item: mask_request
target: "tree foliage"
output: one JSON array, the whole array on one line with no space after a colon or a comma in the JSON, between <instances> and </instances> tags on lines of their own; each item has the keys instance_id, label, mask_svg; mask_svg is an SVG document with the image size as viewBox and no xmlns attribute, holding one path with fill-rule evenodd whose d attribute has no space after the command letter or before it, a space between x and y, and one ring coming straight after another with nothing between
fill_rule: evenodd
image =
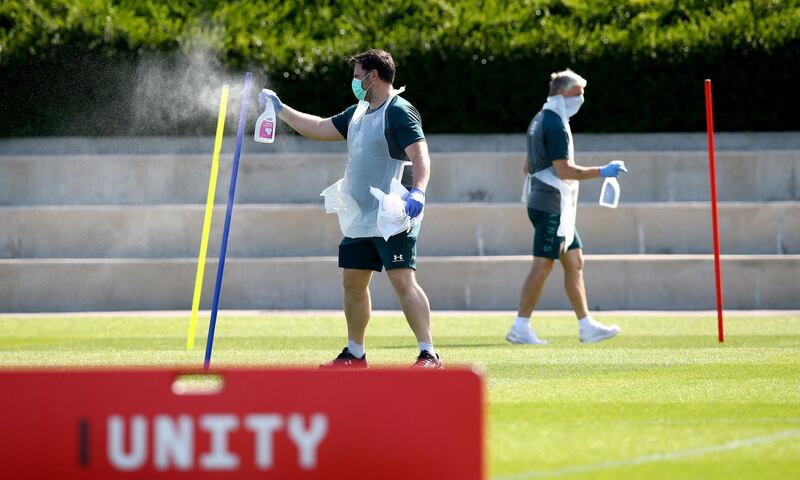
<instances>
[{"instance_id":1,"label":"tree foliage","mask_svg":"<svg viewBox=\"0 0 800 480\"><path fill-rule=\"evenodd\" d=\"M390 50L398 66L397 85L408 85L406 96L421 110L427 132L513 132L522 130L545 98L550 71L570 67L588 78L587 103L575 123L583 132L695 131L703 129L703 79L713 78L717 123L720 130L800 130L800 117L788 107L800 103L800 96L791 81L800 77L800 0L637 0L619 1L597 0L286 0L174 0L158 1L60 0L38 1L4 1L0 7L0 100L6 113L0 121L0 135L57 134L113 134L127 117L111 107L104 121L75 124L65 133L61 119L103 106L105 100L132 87L138 62L145 55L181 56L199 47L209 49L229 70L252 70L265 77L286 102L302 110L323 115L335 114L352 102L346 57L371 47ZM177 128L145 133L186 134ZM53 109L54 94L60 103Z\"/></svg>"}]
</instances>

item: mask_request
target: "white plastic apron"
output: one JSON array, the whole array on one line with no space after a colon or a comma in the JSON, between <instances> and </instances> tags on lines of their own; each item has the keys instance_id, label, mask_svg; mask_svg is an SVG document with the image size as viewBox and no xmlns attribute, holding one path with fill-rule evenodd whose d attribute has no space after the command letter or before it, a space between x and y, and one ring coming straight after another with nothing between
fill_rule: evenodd
<instances>
[{"instance_id":1,"label":"white plastic apron","mask_svg":"<svg viewBox=\"0 0 800 480\"><path fill-rule=\"evenodd\" d=\"M550 186L559 190L560 194L560 222L557 232L557 236L566 238L561 250L566 252L568 248L574 241L577 206L579 190L579 181L575 180L562 180L556 175L554 167L551 166L532 175L535 178Z\"/></svg>"},{"instance_id":2,"label":"white plastic apron","mask_svg":"<svg viewBox=\"0 0 800 480\"><path fill-rule=\"evenodd\" d=\"M388 144L385 137L386 111L393 97L405 90L401 88L390 93L389 97L379 109L374 112L367 114L369 103L365 101L360 101L348 126L347 142L348 146L348 160L343 179L323 191L327 213L337 213L343 236L353 238L375 237L382 236L378 228L377 221L379 202L370 192L370 186L385 192L390 191L391 182L394 177L400 181L405 163L391 158Z\"/></svg>"},{"instance_id":3,"label":"white plastic apron","mask_svg":"<svg viewBox=\"0 0 800 480\"><path fill-rule=\"evenodd\" d=\"M325 210L327 214L336 213L338 217L340 228L342 232L347 231L352 224L360 215L360 211L354 199L346 192L350 191L344 183L344 179L340 179L319 194L324 197Z\"/></svg>"}]
</instances>

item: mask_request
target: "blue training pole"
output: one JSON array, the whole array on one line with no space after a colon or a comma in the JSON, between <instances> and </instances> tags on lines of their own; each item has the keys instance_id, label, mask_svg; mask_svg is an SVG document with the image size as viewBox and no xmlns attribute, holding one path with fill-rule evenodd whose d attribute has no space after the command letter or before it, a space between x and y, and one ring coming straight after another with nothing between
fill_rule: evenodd
<instances>
[{"instance_id":1,"label":"blue training pole","mask_svg":"<svg viewBox=\"0 0 800 480\"><path fill-rule=\"evenodd\" d=\"M226 256L227 247L237 180L239 163L245 125L252 75L251 71L246 74L241 104L235 149L226 212L215 285L204 363L204 369L208 369L210 365L214 336Z\"/></svg>"}]
</instances>

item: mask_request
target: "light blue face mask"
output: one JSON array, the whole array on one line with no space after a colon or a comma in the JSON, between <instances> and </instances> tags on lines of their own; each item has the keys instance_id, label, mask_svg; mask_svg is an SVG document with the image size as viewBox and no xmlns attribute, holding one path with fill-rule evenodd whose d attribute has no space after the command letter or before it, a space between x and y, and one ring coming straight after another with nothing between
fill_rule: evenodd
<instances>
[{"instance_id":1,"label":"light blue face mask","mask_svg":"<svg viewBox=\"0 0 800 480\"><path fill-rule=\"evenodd\" d=\"M354 94L356 98L360 101L364 100L368 90L374 85L374 81L367 89L364 89L361 84L363 79L354 78L351 83L351 87Z\"/></svg>"},{"instance_id":2,"label":"light blue face mask","mask_svg":"<svg viewBox=\"0 0 800 480\"><path fill-rule=\"evenodd\" d=\"M574 116L578 111L584 102L584 95L579 96L565 97L565 108L567 116L570 117Z\"/></svg>"}]
</instances>

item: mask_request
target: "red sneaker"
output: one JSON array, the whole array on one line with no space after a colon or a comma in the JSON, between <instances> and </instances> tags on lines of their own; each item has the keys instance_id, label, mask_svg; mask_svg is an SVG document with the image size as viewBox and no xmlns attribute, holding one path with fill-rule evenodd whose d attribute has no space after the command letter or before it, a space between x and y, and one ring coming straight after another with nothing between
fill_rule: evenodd
<instances>
[{"instance_id":1,"label":"red sneaker","mask_svg":"<svg viewBox=\"0 0 800 480\"><path fill-rule=\"evenodd\" d=\"M341 353L332 361L319 366L320 369L343 368L364 369L368 368L367 360L365 355L360 358L354 356L346 346Z\"/></svg>"},{"instance_id":2,"label":"red sneaker","mask_svg":"<svg viewBox=\"0 0 800 480\"><path fill-rule=\"evenodd\" d=\"M444 368L444 364L440 359L437 353L435 357L427 351L423 350L419 355L416 361L411 368L439 369Z\"/></svg>"}]
</instances>

